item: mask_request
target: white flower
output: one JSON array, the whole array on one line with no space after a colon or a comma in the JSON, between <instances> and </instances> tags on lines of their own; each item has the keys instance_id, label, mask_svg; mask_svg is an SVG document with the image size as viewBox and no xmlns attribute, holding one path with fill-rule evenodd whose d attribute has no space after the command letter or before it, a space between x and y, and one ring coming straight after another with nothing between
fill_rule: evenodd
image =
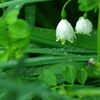
<instances>
[{"instance_id":1,"label":"white flower","mask_svg":"<svg viewBox=\"0 0 100 100\"><path fill-rule=\"evenodd\" d=\"M62 19L58 24L56 30L56 41L59 41L59 38L61 40L62 44L64 44L66 40L67 40L72 43L73 43L75 38L76 38L75 35L73 28L69 22L65 19Z\"/></svg>"},{"instance_id":2,"label":"white flower","mask_svg":"<svg viewBox=\"0 0 100 100\"><path fill-rule=\"evenodd\" d=\"M80 17L76 24L76 27L75 28L77 33L80 33L90 35L90 33L92 30L93 26L90 20L88 19L84 19L84 17Z\"/></svg>"}]
</instances>

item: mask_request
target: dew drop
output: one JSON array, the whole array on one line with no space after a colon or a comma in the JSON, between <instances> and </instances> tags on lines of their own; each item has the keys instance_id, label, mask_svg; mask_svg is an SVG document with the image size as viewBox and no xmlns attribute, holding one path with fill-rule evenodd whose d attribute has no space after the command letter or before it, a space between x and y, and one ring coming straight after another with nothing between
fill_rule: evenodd
<instances>
[{"instance_id":1,"label":"dew drop","mask_svg":"<svg viewBox=\"0 0 100 100\"><path fill-rule=\"evenodd\" d=\"M49 32L52 32L50 29Z\"/></svg>"},{"instance_id":2,"label":"dew drop","mask_svg":"<svg viewBox=\"0 0 100 100\"><path fill-rule=\"evenodd\" d=\"M69 53L65 52L63 53L66 55Z\"/></svg>"},{"instance_id":3,"label":"dew drop","mask_svg":"<svg viewBox=\"0 0 100 100\"><path fill-rule=\"evenodd\" d=\"M65 48L61 48L62 52L64 49Z\"/></svg>"},{"instance_id":4,"label":"dew drop","mask_svg":"<svg viewBox=\"0 0 100 100\"><path fill-rule=\"evenodd\" d=\"M86 50L82 49L81 52L84 52Z\"/></svg>"},{"instance_id":5,"label":"dew drop","mask_svg":"<svg viewBox=\"0 0 100 100\"><path fill-rule=\"evenodd\" d=\"M53 48L53 51L57 50L55 49L57 48Z\"/></svg>"},{"instance_id":6,"label":"dew drop","mask_svg":"<svg viewBox=\"0 0 100 100\"><path fill-rule=\"evenodd\" d=\"M18 9L19 7L19 5L16 5L15 8Z\"/></svg>"},{"instance_id":7,"label":"dew drop","mask_svg":"<svg viewBox=\"0 0 100 100\"><path fill-rule=\"evenodd\" d=\"M72 59L68 59L69 62L72 62Z\"/></svg>"},{"instance_id":8,"label":"dew drop","mask_svg":"<svg viewBox=\"0 0 100 100\"><path fill-rule=\"evenodd\" d=\"M29 16L29 19L33 18L31 17L33 16Z\"/></svg>"},{"instance_id":9,"label":"dew drop","mask_svg":"<svg viewBox=\"0 0 100 100\"><path fill-rule=\"evenodd\" d=\"M55 55L56 55L56 53L52 54Z\"/></svg>"},{"instance_id":10,"label":"dew drop","mask_svg":"<svg viewBox=\"0 0 100 100\"><path fill-rule=\"evenodd\" d=\"M77 56L82 56L80 54Z\"/></svg>"},{"instance_id":11,"label":"dew drop","mask_svg":"<svg viewBox=\"0 0 100 100\"><path fill-rule=\"evenodd\" d=\"M43 84L43 86L46 86L46 84Z\"/></svg>"},{"instance_id":12,"label":"dew drop","mask_svg":"<svg viewBox=\"0 0 100 100\"><path fill-rule=\"evenodd\" d=\"M47 100L48 96L48 94L47 93L43 93L42 92L41 97L43 100Z\"/></svg>"},{"instance_id":13,"label":"dew drop","mask_svg":"<svg viewBox=\"0 0 100 100\"><path fill-rule=\"evenodd\" d=\"M5 95L3 93L0 95Z\"/></svg>"},{"instance_id":14,"label":"dew drop","mask_svg":"<svg viewBox=\"0 0 100 100\"><path fill-rule=\"evenodd\" d=\"M42 27L41 29L40 27L40 31L43 31Z\"/></svg>"}]
</instances>

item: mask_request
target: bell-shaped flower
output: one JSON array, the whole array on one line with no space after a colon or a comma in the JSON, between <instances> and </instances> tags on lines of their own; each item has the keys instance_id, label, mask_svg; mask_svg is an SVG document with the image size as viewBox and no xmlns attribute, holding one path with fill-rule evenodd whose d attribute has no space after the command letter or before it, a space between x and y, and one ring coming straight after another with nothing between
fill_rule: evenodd
<instances>
[{"instance_id":1,"label":"bell-shaped flower","mask_svg":"<svg viewBox=\"0 0 100 100\"><path fill-rule=\"evenodd\" d=\"M82 17L80 17L76 24L75 29L77 33L83 34L92 35L90 34L92 31L93 26L90 20L86 18Z\"/></svg>"},{"instance_id":2,"label":"bell-shaped flower","mask_svg":"<svg viewBox=\"0 0 100 100\"><path fill-rule=\"evenodd\" d=\"M71 25L66 19L62 19L58 24L56 30L56 41L59 41L60 38L62 44L64 44L66 40L67 40L72 43L73 43L75 38L76 38L73 27Z\"/></svg>"}]
</instances>

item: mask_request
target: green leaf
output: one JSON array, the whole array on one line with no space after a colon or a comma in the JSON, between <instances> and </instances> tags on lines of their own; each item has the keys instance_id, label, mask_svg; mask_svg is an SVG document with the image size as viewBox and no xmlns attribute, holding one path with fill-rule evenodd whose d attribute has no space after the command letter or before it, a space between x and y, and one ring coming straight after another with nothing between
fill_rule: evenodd
<instances>
[{"instance_id":1,"label":"green leaf","mask_svg":"<svg viewBox=\"0 0 100 100\"><path fill-rule=\"evenodd\" d=\"M76 76L76 69L72 66L66 66L68 67L63 67L62 69L62 73L63 77L67 80L66 81L73 84L75 80Z\"/></svg>"},{"instance_id":2,"label":"green leaf","mask_svg":"<svg viewBox=\"0 0 100 100\"><path fill-rule=\"evenodd\" d=\"M78 3L82 3L79 5L79 10L82 11L89 11L95 9L95 8L97 5L97 1L95 0L78 0Z\"/></svg>"},{"instance_id":3,"label":"green leaf","mask_svg":"<svg viewBox=\"0 0 100 100\"><path fill-rule=\"evenodd\" d=\"M13 38L19 39L20 38L24 38L29 36L29 29L28 25L24 20L20 19L18 20L14 23L8 26L9 32L10 30L9 36Z\"/></svg>"},{"instance_id":4,"label":"green leaf","mask_svg":"<svg viewBox=\"0 0 100 100\"><path fill-rule=\"evenodd\" d=\"M4 62L8 60L8 52L6 52L0 51L0 62Z\"/></svg>"},{"instance_id":5,"label":"green leaf","mask_svg":"<svg viewBox=\"0 0 100 100\"><path fill-rule=\"evenodd\" d=\"M3 14L2 17L5 18L9 12L13 10L17 10L20 11L20 10L23 6L23 4L18 4L16 5L16 4L8 7L7 8Z\"/></svg>"},{"instance_id":6,"label":"green leaf","mask_svg":"<svg viewBox=\"0 0 100 100\"><path fill-rule=\"evenodd\" d=\"M25 8L25 16L26 14L25 18L28 23L29 24L33 26L35 25L36 17L35 12L36 14L36 7L34 3L33 5L27 6Z\"/></svg>"},{"instance_id":7,"label":"green leaf","mask_svg":"<svg viewBox=\"0 0 100 100\"><path fill-rule=\"evenodd\" d=\"M88 58L92 58L92 57L96 59L97 59L97 56L83 56L85 57L79 56L72 56L70 57L74 59L69 59L69 55L68 57L54 57L48 56L46 57L37 57L29 58L25 59L25 62L23 66L27 67L30 66L28 67L32 66L41 65L53 64L60 63L60 65L63 61L63 63L68 62L72 63L71 60L74 62L75 61L79 62L80 61L85 61L84 65L87 66L86 60L87 61L90 59ZM15 65L17 61L9 61L11 62L0 63L0 68L6 67L4 68L10 67L10 68L14 66L15 66Z\"/></svg>"},{"instance_id":8,"label":"green leaf","mask_svg":"<svg viewBox=\"0 0 100 100\"><path fill-rule=\"evenodd\" d=\"M84 87L84 88L78 88L77 90L73 92L74 95L73 96L75 95L75 96L78 95L81 96L81 99L82 97L92 96L93 97L93 96L96 96L99 97L100 96L100 88L99 87L95 87L95 88L94 87ZM88 99L82 99L82 100L88 100ZM89 100L92 100L92 99L89 99ZM96 100L99 100L99 99L96 99ZM94 98L93 100L95 100Z\"/></svg>"},{"instance_id":9,"label":"green leaf","mask_svg":"<svg viewBox=\"0 0 100 100\"><path fill-rule=\"evenodd\" d=\"M100 100L100 96L96 96L94 95L92 96L86 96L81 99L83 100Z\"/></svg>"},{"instance_id":10,"label":"green leaf","mask_svg":"<svg viewBox=\"0 0 100 100\"><path fill-rule=\"evenodd\" d=\"M8 47L1 47L0 45L0 51L7 51L8 49Z\"/></svg>"},{"instance_id":11,"label":"green leaf","mask_svg":"<svg viewBox=\"0 0 100 100\"><path fill-rule=\"evenodd\" d=\"M7 46L8 45L7 36L6 23L1 17L0 19L0 45L5 46Z\"/></svg>"},{"instance_id":12,"label":"green leaf","mask_svg":"<svg viewBox=\"0 0 100 100\"><path fill-rule=\"evenodd\" d=\"M76 34L77 39L76 40L74 43L69 43L67 40L66 42L63 46L60 42L56 42L56 38L55 34L56 36L56 31L51 29L39 28L35 27L31 27L31 34L32 32L31 38L31 42L34 42L39 45L45 45L47 47L51 47L58 48L58 47L63 49L66 48L71 48L71 49L75 47L82 48L82 51L80 51L81 53L84 52L84 49L88 49L97 50L97 45L96 40L97 42L97 36L89 36L81 34ZM85 40L86 42L82 42ZM86 44L87 43L87 46Z\"/></svg>"},{"instance_id":13,"label":"green leaf","mask_svg":"<svg viewBox=\"0 0 100 100\"><path fill-rule=\"evenodd\" d=\"M57 90L60 95L66 95L67 93L64 87L61 87Z\"/></svg>"},{"instance_id":14,"label":"green leaf","mask_svg":"<svg viewBox=\"0 0 100 100\"><path fill-rule=\"evenodd\" d=\"M28 46L29 42L29 38L17 39L12 39L11 37L10 44L10 48L14 49L18 48L21 49L27 46Z\"/></svg>"},{"instance_id":15,"label":"green leaf","mask_svg":"<svg viewBox=\"0 0 100 100\"><path fill-rule=\"evenodd\" d=\"M22 55L23 51L26 49L29 44L29 40L30 42L29 38L15 39L10 38L10 46L9 47L10 51L9 49L10 56L13 56L11 57L16 56L14 57L19 59Z\"/></svg>"},{"instance_id":16,"label":"green leaf","mask_svg":"<svg viewBox=\"0 0 100 100\"><path fill-rule=\"evenodd\" d=\"M86 70L82 68L82 69L77 70L77 77L76 78L79 83L84 84L87 78L88 77L87 72Z\"/></svg>"},{"instance_id":17,"label":"green leaf","mask_svg":"<svg viewBox=\"0 0 100 100\"><path fill-rule=\"evenodd\" d=\"M17 17L19 13L19 11L17 10L13 10L9 12L5 18L5 20L6 20L8 24L12 24L17 21Z\"/></svg>"},{"instance_id":18,"label":"green leaf","mask_svg":"<svg viewBox=\"0 0 100 100\"><path fill-rule=\"evenodd\" d=\"M92 2L93 3L83 4L79 5L79 10L82 11L88 11L92 10L96 8L97 4L95 4Z\"/></svg>"},{"instance_id":19,"label":"green leaf","mask_svg":"<svg viewBox=\"0 0 100 100\"><path fill-rule=\"evenodd\" d=\"M51 86L55 86L57 84L56 81L56 77L54 73L50 71L44 71L38 78L39 80L46 84Z\"/></svg>"},{"instance_id":20,"label":"green leaf","mask_svg":"<svg viewBox=\"0 0 100 100\"><path fill-rule=\"evenodd\" d=\"M27 3L34 2L47 1L51 1L49 0L15 0L13 1L5 2L0 4L0 8L1 8L13 5L18 4L22 4Z\"/></svg>"}]
</instances>

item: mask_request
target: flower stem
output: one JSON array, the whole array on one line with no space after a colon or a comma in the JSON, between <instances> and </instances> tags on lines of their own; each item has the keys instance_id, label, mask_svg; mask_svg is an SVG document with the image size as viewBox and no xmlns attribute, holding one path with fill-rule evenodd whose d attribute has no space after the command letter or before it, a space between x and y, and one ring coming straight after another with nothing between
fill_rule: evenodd
<instances>
[{"instance_id":1,"label":"flower stem","mask_svg":"<svg viewBox=\"0 0 100 100\"><path fill-rule=\"evenodd\" d=\"M98 33L97 40L97 44L98 56L98 60L100 63L100 5L98 8Z\"/></svg>"},{"instance_id":2,"label":"flower stem","mask_svg":"<svg viewBox=\"0 0 100 100\"><path fill-rule=\"evenodd\" d=\"M5 1L6 0L1 0L1 3L4 3ZM4 14L5 11L5 8L2 8Z\"/></svg>"},{"instance_id":3,"label":"flower stem","mask_svg":"<svg viewBox=\"0 0 100 100\"><path fill-rule=\"evenodd\" d=\"M68 0L64 5L61 12L61 17L62 19L66 19L66 14L67 16L65 9L66 5L72 0Z\"/></svg>"},{"instance_id":4,"label":"flower stem","mask_svg":"<svg viewBox=\"0 0 100 100\"><path fill-rule=\"evenodd\" d=\"M65 9L66 5L72 0L69 0L64 4L63 9Z\"/></svg>"}]
</instances>

